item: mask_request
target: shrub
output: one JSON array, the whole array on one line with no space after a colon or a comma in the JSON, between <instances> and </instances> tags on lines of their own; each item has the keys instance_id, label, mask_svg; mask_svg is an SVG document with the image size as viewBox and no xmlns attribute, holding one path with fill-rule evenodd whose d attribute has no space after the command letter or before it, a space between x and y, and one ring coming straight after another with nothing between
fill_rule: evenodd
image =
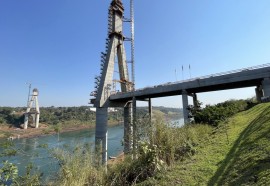
<instances>
[{"instance_id":1,"label":"shrub","mask_svg":"<svg viewBox=\"0 0 270 186\"><path fill-rule=\"evenodd\" d=\"M93 186L98 185L104 185L103 182L104 171L95 167L94 166L94 156L92 152L90 147L87 145L79 145L70 151L71 150L68 150L55 149L52 154L58 159L60 166L59 177L54 185L68 186L72 185L81 186L89 185Z\"/></svg>"},{"instance_id":2,"label":"shrub","mask_svg":"<svg viewBox=\"0 0 270 186\"><path fill-rule=\"evenodd\" d=\"M249 108L250 108L251 104L250 105L250 100L230 100L214 105L206 105L206 107L202 109L201 107L201 103L199 104L199 108L197 109L193 108L192 106L191 111L191 112L194 118L195 123L201 123L208 124L214 126L218 126L221 122L225 120L229 117L237 113L245 110Z\"/></svg>"},{"instance_id":3,"label":"shrub","mask_svg":"<svg viewBox=\"0 0 270 186\"><path fill-rule=\"evenodd\" d=\"M157 122L153 123L151 127L144 131L146 133L140 135L144 138L138 143L138 155L137 159L133 159L129 156L125 158L124 162L115 165L110 168L108 172L107 181L107 185L134 185L144 181L151 177L153 177L159 172L165 171L168 167L173 166L175 161L180 161L195 154L196 152L196 147L199 143L199 141L209 136L212 130L210 126L194 125L187 126L180 128L173 128L169 125L164 124L161 120L157 120Z\"/></svg>"},{"instance_id":4,"label":"shrub","mask_svg":"<svg viewBox=\"0 0 270 186\"><path fill-rule=\"evenodd\" d=\"M40 182L42 174L41 173L37 173L36 167L34 167L34 164L30 163L26 166L26 168L25 175L21 176L20 176L15 180L15 184L13 185L19 185L17 186L24 185L33 185L37 186L41 185L41 182Z\"/></svg>"},{"instance_id":5,"label":"shrub","mask_svg":"<svg viewBox=\"0 0 270 186\"><path fill-rule=\"evenodd\" d=\"M14 164L7 162L9 161L4 161L2 167L0 167L0 185L8 185L12 183L18 176L18 169Z\"/></svg>"}]
</instances>

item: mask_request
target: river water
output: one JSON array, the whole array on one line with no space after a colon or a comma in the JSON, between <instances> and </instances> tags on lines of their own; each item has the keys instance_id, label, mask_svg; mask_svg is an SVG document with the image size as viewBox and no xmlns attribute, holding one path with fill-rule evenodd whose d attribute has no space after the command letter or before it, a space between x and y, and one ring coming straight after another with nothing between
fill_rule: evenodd
<instances>
[{"instance_id":1,"label":"river water","mask_svg":"<svg viewBox=\"0 0 270 186\"><path fill-rule=\"evenodd\" d=\"M77 131L67 132L59 134L45 136L32 138L26 138L18 139L14 140L14 148L18 150L16 156L8 157L4 157L0 158L0 166L3 160L7 160L13 163L18 166L19 171L19 175L25 175L25 168L30 162L36 167L38 172L44 173L42 179L45 180L49 179L56 174L59 169L58 161L54 158L53 158L49 150L50 149L60 148L65 149L66 146L70 147L74 147L79 144L91 143L94 147L95 135L95 129L89 129ZM116 126L108 128L108 156L116 156L120 154L123 150L122 141L123 140L124 126L122 125L118 125ZM172 127L181 127L183 124L183 119L172 121ZM0 153L2 153L4 149L0 149ZM46 149L41 147L46 146Z\"/></svg>"},{"instance_id":2,"label":"river water","mask_svg":"<svg viewBox=\"0 0 270 186\"><path fill-rule=\"evenodd\" d=\"M14 144L14 148L18 150L16 156L8 157L4 157L0 158L0 162L7 160L13 163L18 166L19 171L19 175L25 175L25 168L29 163L33 163L34 166L38 169L37 171L43 173L43 180L48 179L52 176L55 176L59 168L57 160L51 156L49 149L53 149L58 148L66 149L67 146L72 148L79 144L92 143L94 147L95 135L95 129L89 129L85 130L76 131L61 133L59 135L51 135L39 137L31 138L27 138L17 139L13 140ZM120 154L123 150L121 141L123 138L123 134L124 130L123 125L119 125L108 128L108 156L116 156ZM4 149L0 149L0 153L3 152ZM47 148L41 148L45 146Z\"/></svg>"}]
</instances>

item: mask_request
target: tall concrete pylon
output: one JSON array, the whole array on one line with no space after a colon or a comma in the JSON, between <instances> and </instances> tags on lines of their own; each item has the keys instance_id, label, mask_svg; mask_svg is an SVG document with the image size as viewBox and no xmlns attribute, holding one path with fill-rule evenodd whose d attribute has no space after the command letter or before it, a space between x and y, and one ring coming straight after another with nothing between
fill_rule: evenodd
<instances>
[{"instance_id":1,"label":"tall concrete pylon","mask_svg":"<svg viewBox=\"0 0 270 186\"><path fill-rule=\"evenodd\" d=\"M118 82L120 82L121 86L121 92L131 91L134 85L129 80L128 66L126 60L126 54L124 45L123 24L124 7L121 0L112 0L109 8L108 15L108 37L106 40L106 51L101 53L101 74L95 78L96 80L96 90L90 94L96 98L91 99L91 103L96 107L96 149L100 149L102 154L102 163L106 165L107 159L107 131L108 111L108 107L115 107L119 106L124 107L124 125L125 129L124 131L125 151L130 150L131 143L129 137L131 129L132 107L132 103L129 102L125 103L119 103L119 105L110 102L109 97L113 91L112 92L113 82L113 78L115 63L115 58L117 55L118 62L119 78Z\"/></svg>"},{"instance_id":2,"label":"tall concrete pylon","mask_svg":"<svg viewBox=\"0 0 270 186\"><path fill-rule=\"evenodd\" d=\"M38 89L34 88L36 89L33 89L33 93L31 98L29 102L28 100L27 110L25 114L24 125L24 129L27 129L28 127L29 117L31 114L33 118L33 122L35 123L35 128L38 128L39 126L39 121L40 113L38 101L38 93L39 95ZM34 102L35 108L35 110L31 112L31 109Z\"/></svg>"}]
</instances>

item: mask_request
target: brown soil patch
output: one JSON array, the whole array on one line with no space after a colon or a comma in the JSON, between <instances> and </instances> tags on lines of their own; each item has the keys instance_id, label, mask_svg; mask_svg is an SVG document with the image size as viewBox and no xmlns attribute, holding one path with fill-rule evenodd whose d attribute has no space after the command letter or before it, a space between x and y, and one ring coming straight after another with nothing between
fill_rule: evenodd
<instances>
[{"instance_id":1,"label":"brown soil patch","mask_svg":"<svg viewBox=\"0 0 270 186\"><path fill-rule=\"evenodd\" d=\"M40 124L40 126L39 128L35 128L31 126L28 127L28 129L17 128L15 127L1 126L0 129L3 132L8 132L10 135L10 137L17 138L28 138L41 136L55 134L56 132L51 128L49 128L49 126L45 124ZM65 128L61 130L61 134L63 132L67 132L71 131L87 129L92 127L81 125L83 126L70 126Z\"/></svg>"},{"instance_id":2,"label":"brown soil patch","mask_svg":"<svg viewBox=\"0 0 270 186\"><path fill-rule=\"evenodd\" d=\"M34 128L34 127L30 125L28 128L28 129L17 128L12 126L5 125L1 125L0 127L0 131L9 133L9 136L15 139L18 138L29 138L41 136L56 134L56 132L49 125L42 123L40 123L39 128ZM67 126L63 126L61 130L61 133L73 131L75 131L87 129L92 129L96 127L92 125L69 125ZM118 125L118 123L109 123L109 126L114 126ZM3 138L5 136L1 136L0 134L0 139L1 137Z\"/></svg>"}]
</instances>

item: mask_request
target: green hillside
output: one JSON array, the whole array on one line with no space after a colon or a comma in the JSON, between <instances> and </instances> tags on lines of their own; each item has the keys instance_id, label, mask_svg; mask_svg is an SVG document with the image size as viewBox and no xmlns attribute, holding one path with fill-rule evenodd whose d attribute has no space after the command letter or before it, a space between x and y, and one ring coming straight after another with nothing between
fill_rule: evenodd
<instances>
[{"instance_id":1,"label":"green hillside","mask_svg":"<svg viewBox=\"0 0 270 186\"><path fill-rule=\"evenodd\" d=\"M226 185L270 185L270 103L260 104L246 111L237 114L228 120L222 127L215 129L208 138L201 141L197 147L195 155L188 158L181 162L177 162L173 167L165 173L161 173L156 177L141 184L142 185Z\"/></svg>"}]
</instances>

